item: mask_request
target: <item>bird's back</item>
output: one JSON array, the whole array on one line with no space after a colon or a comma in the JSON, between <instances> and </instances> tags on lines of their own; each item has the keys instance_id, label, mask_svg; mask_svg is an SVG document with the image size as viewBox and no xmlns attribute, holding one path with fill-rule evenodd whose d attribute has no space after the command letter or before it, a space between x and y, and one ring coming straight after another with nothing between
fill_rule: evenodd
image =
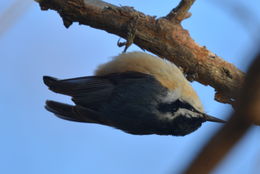
<instances>
[{"instance_id":1,"label":"bird's back","mask_svg":"<svg viewBox=\"0 0 260 174\"><path fill-rule=\"evenodd\" d=\"M131 52L129 53L125 53L118 56L114 57L112 61L101 65L96 69L95 75L100 76L115 73L121 73L125 72L132 71L148 74L152 76L162 84L166 88L173 92L168 95L176 95L176 91L178 91L179 95L178 97L182 98L183 100L188 102L195 107L198 111L204 112L203 107L197 94L191 86L187 79L185 78L183 74L176 65L164 59L159 58L143 52Z\"/></svg>"}]
</instances>

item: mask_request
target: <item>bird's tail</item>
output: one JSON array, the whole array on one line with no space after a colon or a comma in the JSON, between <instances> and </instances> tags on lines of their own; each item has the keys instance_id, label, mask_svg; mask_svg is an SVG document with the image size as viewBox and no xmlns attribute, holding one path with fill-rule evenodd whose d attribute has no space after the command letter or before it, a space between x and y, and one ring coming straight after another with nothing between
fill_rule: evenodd
<instances>
[{"instance_id":1,"label":"bird's tail","mask_svg":"<svg viewBox=\"0 0 260 174\"><path fill-rule=\"evenodd\" d=\"M46 103L45 108L49 111L53 113L58 117L63 119L73 121L80 122L97 123L97 121L92 119L91 118L91 117L96 118L94 114L93 116L93 112L89 111L90 110L83 109L79 107L53 101L48 100ZM81 115L84 114L84 117ZM82 113L83 112L85 113Z\"/></svg>"}]
</instances>

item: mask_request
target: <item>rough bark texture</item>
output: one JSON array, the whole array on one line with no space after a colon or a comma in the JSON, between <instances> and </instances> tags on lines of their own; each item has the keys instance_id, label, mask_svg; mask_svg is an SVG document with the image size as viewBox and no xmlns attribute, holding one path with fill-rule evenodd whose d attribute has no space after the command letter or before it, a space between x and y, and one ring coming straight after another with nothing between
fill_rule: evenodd
<instances>
[{"instance_id":1,"label":"rough bark texture","mask_svg":"<svg viewBox=\"0 0 260 174\"><path fill-rule=\"evenodd\" d=\"M167 59L173 62L177 65L181 67L189 80L195 80L203 84L212 86L216 91L215 99L223 103L233 103L242 85L244 77L244 73L242 72L233 65L225 61L215 54L194 42L194 41L190 36L188 31L184 29L178 22L173 22L172 17L170 21L166 18L157 18L149 16L137 11L130 7L118 7L101 1L85 0L38 0L42 10L52 9L57 11L62 18L66 27L69 27L73 22L77 22L112 33L124 38L128 39L129 33L132 29L133 23L135 26L135 37L133 38L133 42L140 47L153 53L159 56Z\"/></svg>"}]
</instances>

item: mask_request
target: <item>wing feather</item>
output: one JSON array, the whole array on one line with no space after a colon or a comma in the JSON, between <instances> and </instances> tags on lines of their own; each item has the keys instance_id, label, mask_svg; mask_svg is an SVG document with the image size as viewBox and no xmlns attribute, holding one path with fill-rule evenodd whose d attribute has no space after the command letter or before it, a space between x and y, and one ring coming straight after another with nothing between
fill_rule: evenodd
<instances>
[{"instance_id":1,"label":"wing feather","mask_svg":"<svg viewBox=\"0 0 260 174\"><path fill-rule=\"evenodd\" d=\"M73 106L53 101L46 101L46 109L61 118L68 120L76 121L81 122L88 122L92 123L109 124L106 121L105 116L102 117L99 113L101 107L111 101L111 97L114 91L118 85L125 84L129 85L138 83L148 78L154 78L151 76L146 74L134 72L127 72L123 73L119 73L111 74L104 76L90 76L68 79L60 80L56 78L47 76L43 77L44 82L49 88L51 90L57 93L68 95L72 97L72 101L77 105Z\"/></svg>"},{"instance_id":2,"label":"wing feather","mask_svg":"<svg viewBox=\"0 0 260 174\"><path fill-rule=\"evenodd\" d=\"M120 84L124 81L141 80L145 78L152 78L152 76L146 74L135 72L126 72L124 73L117 73L104 76L90 76L60 80L56 78L48 76L44 76L43 79L44 83L49 87L49 89L55 92L71 96L74 103L78 105L90 108L95 110L109 99L113 91L119 83Z\"/></svg>"}]
</instances>

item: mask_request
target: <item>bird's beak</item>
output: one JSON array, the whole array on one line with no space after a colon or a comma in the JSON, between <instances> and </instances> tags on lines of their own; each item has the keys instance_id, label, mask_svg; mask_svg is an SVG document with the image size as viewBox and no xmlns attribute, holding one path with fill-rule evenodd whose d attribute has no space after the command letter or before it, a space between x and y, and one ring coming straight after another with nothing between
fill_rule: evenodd
<instances>
[{"instance_id":1,"label":"bird's beak","mask_svg":"<svg viewBox=\"0 0 260 174\"><path fill-rule=\"evenodd\" d=\"M226 123L226 121L220 119L206 114L203 114L207 122L208 121L221 123Z\"/></svg>"}]
</instances>

